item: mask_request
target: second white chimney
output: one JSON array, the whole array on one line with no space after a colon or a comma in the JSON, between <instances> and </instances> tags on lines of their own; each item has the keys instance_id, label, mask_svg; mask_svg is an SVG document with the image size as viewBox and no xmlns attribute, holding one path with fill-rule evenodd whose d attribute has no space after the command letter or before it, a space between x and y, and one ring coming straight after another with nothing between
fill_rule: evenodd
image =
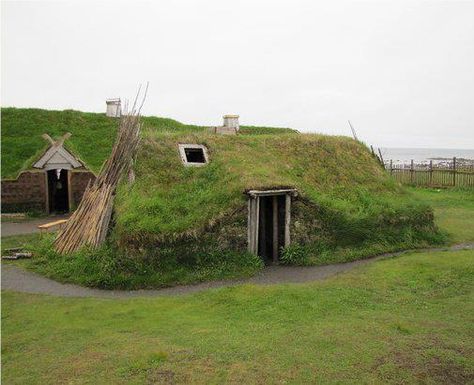
<instances>
[{"instance_id":1,"label":"second white chimney","mask_svg":"<svg viewBox=\"0 0 474 385\"><path fill-rule=\"evenodd\" d=\"M111 117L120 117L121 115L121 102L120 98L117 98L113 99L107 99L106 102L106 107L107 105L106 112L106 116Z\"/></svg>"},{"instance_id":2,"label":"second white chimney","mask_svg":"<svg viewBox=\"0 0 474 385\"><path fill-rule=\"evenodd\" d=\"M228 128L233 129L236 131L240 130L239 129L239 115L224 115L223 118L223 123L224 127Z\"/></svg>"}]
</instances>

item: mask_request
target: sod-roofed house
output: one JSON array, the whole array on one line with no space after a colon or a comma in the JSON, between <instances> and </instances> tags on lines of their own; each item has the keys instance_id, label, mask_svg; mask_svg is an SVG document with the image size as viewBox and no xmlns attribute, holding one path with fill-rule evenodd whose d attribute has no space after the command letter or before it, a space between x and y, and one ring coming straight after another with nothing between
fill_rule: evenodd
<instances>
[{"instance_id":1,"label":"sod-roofed house","mask_svg":"<svg viewBox=\"0 0 474 385\"><path fill-rule=\"evenodd\" d=\"M64 142L71 134L66 134L60 139L55 141L48 134L43 134L43 138L48 141L50 145L32 165L25 170L19 172L16 178L2 180L2 191L1 195L3 212L25 212L30 211L50 213L67 213L77 206L89 181L93 181L95 176L78 157L74 155L64 146Z\"/></svg>"},{"instance_id":2,"label":"sod-roofed house","mask_svg":"<svg viewBox=\"0 0 474 385\"><path fill-rule=\"evenodd\" d=\"M355 259L385 251L430 244L437 232L431 208L417 202L388 175L364 144L351 138L299 133L292 129L240 126L237 115L226 115L223 126L209 127L185 125L167 118L142 117L143 128L131 178L124 177L118 187L113 203L113 220L108 231L107 247L112 247L114 258L133 258L132 271L139 258L147 268L162 271L170 266L177 270L181 266L207 266L217 261L222 265L236 266L250 260L244 255L258 255L268 263L279 262L303 264L318 264ZM52 181L62 183L82 172L98 171L110 152L119 120L99 114L64 111L23 110L29 117L29 127L38 131L53 121L58 139L66 131L72 132L70 149L40 151L26 172L42 174L43 188L49 187L49 174ZM43 191L41 204L46 208L47 196ZM22 116L20 111L8 110L9 115ZM122 261L119 265L125 270L129 262ZM4 113L1 120L4 126L6 122ZM7 162L7 168L14 168Z\"/></svg>"},{"instance_id":3,"label":"sod-roofed house","mask_svg":"<svg viewBox=\"0 0 474 385\"><path fill-rule=\"evenodd\" d=\"M400 186L394 182L364 144L351 138L299 133L291 130L239 127L234 117L235 129L233 135L227 126L209 128L184 128L180 130L158 130L145 125L143 137L134 166L135 179L133 183L124 182L120 185L115 201L115 225L112 237L119 247L132 255L139 255L158 260L172 259L183 264L193 264L216 255L222 258L232 254L249 253L260 256L268 263L301 259L301 263L317 263L337 255L352 259L375 252L426 242L435 230L431 208L412 201Z\"/></svg>"},{"instance_id":4,"label":"sod-roofed house","mask_svg":"<svg viewBox=\"0 0 474 385\"><path fill-rule=\"evenodd\" d=\"M1 196L3 213L13 212L62 213L71 211L78 205L88 182L94 179L97 172L110 151L116 130L117 119L108 117L104 114L89 114L71 110L63 111L49 111L37 109L1 108L2 143Z\"/></svg>"}]
</instances>

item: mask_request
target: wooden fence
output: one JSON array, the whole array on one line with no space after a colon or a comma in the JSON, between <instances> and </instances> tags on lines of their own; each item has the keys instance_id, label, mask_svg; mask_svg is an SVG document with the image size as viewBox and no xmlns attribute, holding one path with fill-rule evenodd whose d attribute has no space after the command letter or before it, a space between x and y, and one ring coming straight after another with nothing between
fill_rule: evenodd
<instances>
[{"instance_id":1,"label":"wooden fence","mask_svg":"<svg viewBox=\"0 0 474 385\"><path fill-rule=\"evenodd\" d=\"M453 158L452 161L433 165L433 160L428 164L414 164L413 159L409 165L405 164L393 164L392 159L386 164L386 168L395 179L401 183L421 186L440 187L450 187L454 186L465 187L474 187L474 166L457 162L456 158Z\"/></svg>"}]
</instances>

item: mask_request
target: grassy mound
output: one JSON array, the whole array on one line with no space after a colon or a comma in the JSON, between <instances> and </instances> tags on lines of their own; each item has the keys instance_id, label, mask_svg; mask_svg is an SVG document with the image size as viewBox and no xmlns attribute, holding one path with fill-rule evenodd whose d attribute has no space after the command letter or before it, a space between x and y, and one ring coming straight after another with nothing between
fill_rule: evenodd
<instances>
[{"instance_id":1,"label":"grassy mound","mask_svg":"<svg viewBox=\"0 0 474 385\"><path fill-rule=\"evenodd\" d=\"M299 194L292 204L291 236L293 245L283 252L283 263L305 265L349 261L378 253L422 246L443 241L444 237L435 227L431 208L415 200L384 171L363 144L346 137L334 137L312 134L297 134L294 130L262 127L242 127L240 136L211 135L205 127L185 125L169 119L146 117L144 121L143 139L135 165L136 181L130 186L126 181L120 185L115 202L114 226L107 247L98 254L84 251L73 261L51 254L48 260L56 261L55 276L70 280L77 274L91 277L84 283L105 287L126 287L157 286L251 274L261 267L260 261L247 253L247 203L246 190L285 187L297 188ZM72 111L59 112L54 111L3 109L2 123L8 127L1 135L8 136L12 126L23 127L18 136L11 138L14 147L27 133L27 117L21 117L22 111L35 117L29 125L32 133L38 132L37 144L41 145L40 134L44 132L59 135L67 131L72 132L71 147L92 169L97 170L111 147L117 121L100 114L89 114ZM208 149L210 162L203 167L185 167L181 162L178 150L178 143L204 144ZM2 159L12 174L33 161L22 157L18 155L10 159L6 153ZM111 274L119 270L116 280Z\"/></svg>"},{"instance_id":2,"label":"grassy mound","mask_svg":"<svg viewBox=\"0 0 474 385\"><path fill-rule=\"evenodd\" d=\"M295 245L285 251L284 261L291 264L322 264L352 260L375 253L430 244L439 241L441 237L434 226L432 209L412 199L411 195L393 181L378 164L364 145L346 137L334 137L312 134L300 134L219 136L203 132L180 133L157 131L149 127L144 133L144 139L136 164L136 181L132 186L122 184L116 200L116 224L114 236L120 248L142 255L152 255L151 261L169 259L169 255L180 251L177 260L182 263L193 262L199 253L214 253L230 249L241 253L247 246L247 199L244 190L289 187L298 189L299 196L292 205L292 240ZM196 143L206 145L210 158L209 164L201 168L184 167L179 158L178 143Z\"/></svg>"}]
</instances>

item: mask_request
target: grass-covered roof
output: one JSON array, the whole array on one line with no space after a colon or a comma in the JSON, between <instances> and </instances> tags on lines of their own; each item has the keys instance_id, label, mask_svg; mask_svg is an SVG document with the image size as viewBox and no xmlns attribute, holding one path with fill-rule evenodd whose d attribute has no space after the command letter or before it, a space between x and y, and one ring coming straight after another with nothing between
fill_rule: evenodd
<instances>
[{"instance_id":1,"label":"grass-covered roof","mask_svg":"<svg viewBox=\"0 0 474 385\"><path fill-rule=\"evenodd\" d=\"M110 153L118 125L117 119L107 117L102 113L90 113L72 110L58 111L30 108L1 108L2 147L1 178L15 178L20 171L30 168L35 160L39 158L49 145L41 136L44 132L57 139L67 132L71 132L73 136L64 143L73 153L86 163L87 167L97 174L101 166ZM192 131L205 131L205 127L184 124L172 119L157 117L143 117L143 121L146 126L160 132L165 131L181 132ZM248 134L287 132L292 130L286 129L259 127L244 127L241 132Z\"/></svg>"},{"instance_id":2,"label":"grass-covered roof","mask_svg":"<svg viewBox=\"0 0 474 385\"><path fill-rule=\"evenodd\" d=\"M296 134L295 130L264 127L242 127L239 135L233 136L212 134L204 127L183 124L171 119L155 117L143 117L143 139L135 166L136 180L133 186L123 185L119 192L116 206L118 227L132 236L149 233L174 234L201 228L243 205L245 201L244 190L251 189L282 187L295 187L305 197L315 202L329 201L353 212L363 211L376 202L400 190L380 167L364 145L349 138L311 134ZM74 111L53 111L37 109L2 108L2 178L15 176L23 169L27 169L48 145L40 136L45 132L56 138L70 131L72 135L66 145L96 173L109 154L115 137L118 121L103 114ZM204 167L185 167L181 162L178 149L178 143L193 143L206 145L211 161Z\"/></svg>"},{"instance_id":3,"label":"grass-covered roof","mask_svg":"<svg viewBox=\"0 0 474 385\"><path fill-rule=\"evenodd\" d=\"M249 189L264 189L282 187L296 188L302 196L316 203L331 202L347 212L356 213L369 210L374 205L384 206L387 197L400 192L400 188L393 182L371 155L366 146L347 137L338 137L313 134L247 135L230 136L213 134L203 131L186 132L158 131L149 126L144 131L142 143L135 166L136 180L134 185L122 184L116 203L118 230L127 237L142 237L152 233L171 237L184 232L196 232L246 204L245 191ZM204 167L185 167L181 162L178 147L178 143L193 143L206 145L211 161Z\"/></svg>"}]
</instances>

